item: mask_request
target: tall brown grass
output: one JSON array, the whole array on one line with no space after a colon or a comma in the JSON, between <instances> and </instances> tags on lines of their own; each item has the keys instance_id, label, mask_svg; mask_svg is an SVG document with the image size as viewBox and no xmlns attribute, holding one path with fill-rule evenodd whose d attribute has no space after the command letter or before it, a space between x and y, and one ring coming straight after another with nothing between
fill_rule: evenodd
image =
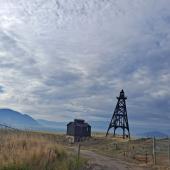
<instances>
[{"instance_id":1,"label":"tall brown grass","mask_svg":"<svg viewBox=\"0 0 170 170\"><path fill-rule=\"evenodd\" d=\"M51 140L50 136L39 133L25 132L13 132L5 130L0 130L0 170L75 170L77 167L76 157L66 152L62 145L57 144L55 140Z\"/></svg>"}]
</instances>

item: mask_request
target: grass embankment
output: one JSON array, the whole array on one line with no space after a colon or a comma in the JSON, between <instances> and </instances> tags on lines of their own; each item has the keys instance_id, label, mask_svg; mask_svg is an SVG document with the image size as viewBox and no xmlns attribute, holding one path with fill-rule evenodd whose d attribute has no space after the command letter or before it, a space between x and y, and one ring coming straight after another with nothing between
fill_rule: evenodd
<instances>
[{"instance_id":1,"label":"grass embankment","mask_svg":"<svg viewBox=\"0 0 170 170\"><path fill-rule=\"evenodd\" d=\"M78 165L77 161L76 156L73 154L66 152L62 145L58 144L57 143L54 136L51 136L39 133L23 132L13 132L0 130L0 170L70 170L81 169L84 163L81 159Z\"/></svg>"}]
</instances>

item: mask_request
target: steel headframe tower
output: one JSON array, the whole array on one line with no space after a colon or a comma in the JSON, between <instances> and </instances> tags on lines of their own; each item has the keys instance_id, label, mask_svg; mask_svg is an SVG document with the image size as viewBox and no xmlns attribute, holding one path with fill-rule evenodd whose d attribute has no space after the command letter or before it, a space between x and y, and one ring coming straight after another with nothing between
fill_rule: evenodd
<instances>
[{"instance_id":1,"label":"steel headframe tower","mask_svg":"<svg viewBox=\"0 0 170 170\"><path fill-rule=\"evenodd\" d=\"M110 124L107 131L106 136L108 135L110 129L113 128L114 128L114 135L115 137L115 132L117 128L122 128L123 132L123 138L127 137L130 138L130 133L128 119L126 106L126 102L127 96L126 98L123 90L123 88L121 92L120 91L120 96L116 98L118 99L117 104L112 117L111 120ZM127 132L129 134L126 134L126 130Z\"/></svg>"}]
</instances>

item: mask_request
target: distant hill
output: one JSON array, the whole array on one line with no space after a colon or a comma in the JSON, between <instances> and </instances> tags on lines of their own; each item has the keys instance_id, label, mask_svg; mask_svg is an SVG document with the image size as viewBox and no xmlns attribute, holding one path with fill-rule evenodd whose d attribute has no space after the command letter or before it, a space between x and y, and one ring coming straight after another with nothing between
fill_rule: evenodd
<instances>
[{"instance_id":1,"label":"distant hill","mask_svg":"<svg viewBox=\"0 0 170 170\"><path fill-rule=\"evenodd\" d=\"M60 131L61 132L66 131L66 126L67 128L66 124L67 126L67 122L58 122L45 120L41 119L37 119L36 121L42 126L44 126L42 127L46 130L53 131Z\"/></svg>"},{"instance_id":2,"label":"distant hill","mask_svg":"<svg viewBox=\"0 0 170 170\"><path fill-rule=\"evenodd\" d=\"M146 132L138 135L136 136L143 137L153 137L164 138L168 136L167 134L157 131L149 131L151 132Z\"/></svg>"},{"instance_id":3,"label":"distant hill","mask_svg":"<svg viewBox=\"0 0 170 170\"><path fill-rule=\"evenodd\" d=\"M28 129L44 131L62 132L66 132L67 124L68 122L59 122L51 121L40 119L35 120L30 116L26 114L21 113L17 111L15 111L11 109L0 109L0 124L4 124L15 128ZM99 122L91 121L92 122L88 122L92 127L92 131L103 131L103 128L105 132L106 127L104 126L108 125L108 123L100 121Z\"/></svg>"},{"instance_id":4,"label":"distant hill","mask_svg":"<svg viewBox=\"0 0 170 170\"><path fill-rule=\"evenodd\" d=\"M21 113L17 111L15 111L11 109L0 109L0 124L8 125L9 126L15 128L24 129L28 129L44 131L59 131L61 132L66 131L66 122L58 122L43 120L42 119L36 120L34 119L30 116L26 114Z\"/></svg>"},{"instance_id":5,"label":"distant hill","mask_svg":"<svg viewBox=\"0 0 170 170\"><path fill-rule=\"evenodd\" d=\"M1 124L5 124L10 126L12 127L25 129L30 128L28 129L32 128L30 129L40 128L40 124L35 120L33 118L26 114L23 114L19 112L9 109L0 109L0 122Z\"/></svg>"}]
</instances>

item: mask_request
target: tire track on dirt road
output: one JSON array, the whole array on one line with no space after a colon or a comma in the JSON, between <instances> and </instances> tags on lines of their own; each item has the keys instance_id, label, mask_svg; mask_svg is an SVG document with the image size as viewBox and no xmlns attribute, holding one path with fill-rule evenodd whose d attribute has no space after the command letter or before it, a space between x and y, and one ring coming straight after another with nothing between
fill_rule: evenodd
<instances>
[{"instance_id":1,"label":"tire track on dirt road","mask_svg":"<svg viewBox=\"0 0 170 170\"><path fill-rule=\"evenodd\" d=\"M107 156L101 155L96 153L92 151L86 150L81 150L81 156L86 158L90 161L88 161L89 166L89 170L151 170L151 168L143 167L141 167L136 164L132 164L125 162L117 160L114 159Z\"/></svg>"}]
</instances>

